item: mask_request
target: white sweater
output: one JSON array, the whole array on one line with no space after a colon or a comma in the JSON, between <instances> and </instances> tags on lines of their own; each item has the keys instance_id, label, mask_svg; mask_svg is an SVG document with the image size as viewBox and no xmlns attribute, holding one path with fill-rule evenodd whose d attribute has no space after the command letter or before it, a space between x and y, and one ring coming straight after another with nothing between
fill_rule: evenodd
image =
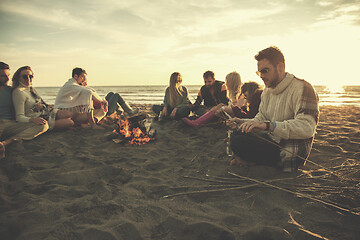
<instances>
[{"instance_id":1,"label":"white sweater","mask_svg":"<svg viewBox=\"0 0 360 240\"><path fill-rule=\"evenodd\" d=\"M259 121L267 121L276 122L276 128L271 134L276 142L280 142L281 139L287 140L290 139L307 139L314 136L317 124L313 115L307 114L300 110L303 106L304 102L303 95L305 81L295 78L292 74L287 73L284 79L273 89L265 88L261 96L261 101L258 114L255 116L254 120Z\"/></svg>"},{"instance_id":2,"label":"white sweater","mask_svg":"<svg viewBox=\"0 0 360 240\"><path fill-rule=\"evenodd\" d=\"M21 122L29 122L30 118L35 118L40 117L41 113L42 112L37 112L33 111L34 106L36 105L36 101L34 96L30 93L30 87L23 87L19 87L14 89L12 94L16 117L16 121Z\"/></svg>"}]
</instances>

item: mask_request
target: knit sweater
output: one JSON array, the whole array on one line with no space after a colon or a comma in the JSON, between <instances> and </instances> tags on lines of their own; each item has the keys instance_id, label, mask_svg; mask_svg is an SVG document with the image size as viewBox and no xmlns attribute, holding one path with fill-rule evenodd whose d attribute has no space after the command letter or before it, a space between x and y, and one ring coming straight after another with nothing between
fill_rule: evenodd
<instances>
[{"instance_id":1,"label":"knit sweater","mask_svg":"<svg viewBox=\"0 0 360 240\"><path fill-rule=\"evenodd\" d=\"M261 95L261 101L258 114L254 118L255 121L267 121L276 122L276 127L274 131L269 133L271 137L283 147L281 154L281 161L284 171L291 171L297 168L303 161L295 156L297 154L302 157L307 158L310 152L317 125L319 113L318 102L318 97L313 87L307 81L296 78L293 74L286 73L285 77L274 89L266 88Z\"/></svg>"},{"instance_id":2,"label":"knit sweater","mask_svg":"<svg viewBox=\"0 0 360 240\"><path fill-rule=\"evenodd\" d=\"M30 87L24 87L20 86L20 87L14 89L12 93L16 116L16 121L21 122L29 122L30 118L35 118L40 117L41 113L42 112L36 111L34 111L34 107L36 104L36 99L32 95L30 91Z\"/></svg>"}]
</instances>

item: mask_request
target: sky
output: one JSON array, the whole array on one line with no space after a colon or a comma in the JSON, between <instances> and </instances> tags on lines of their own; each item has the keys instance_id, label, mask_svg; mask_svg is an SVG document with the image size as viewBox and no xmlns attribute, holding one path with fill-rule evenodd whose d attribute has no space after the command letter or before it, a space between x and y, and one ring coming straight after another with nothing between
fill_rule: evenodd
<instances>
[{"instance_id":1,"label":"sky","mask_svg":"<svg viewBox=\"0 0 360 240\"><path fill-rule=\"evenodd\" d=\"M336 88L343 85L360 85L360 75L354 70L359 69L360 43L360 0L239 0L130 0L126 1L116 0L0 0L0 60L9 64L13 74L20 66L30 65L34 72L34 86L62 86L71 76L71 72L74 67L82 67L87 71L89 86L158 85L168 85L171 72L180 72L183 77L183 85L203 85L202 74L208 70L214 71L216 79L224 81L226 75L233 71L239 72L243 82L252 81L262 83L261 79L256 75L257 65L254 55L259 51L270 46L276 46L281 49L285 57L287 71L316 85L326 85L330 88Z\"/></svg>"}]
</instances>

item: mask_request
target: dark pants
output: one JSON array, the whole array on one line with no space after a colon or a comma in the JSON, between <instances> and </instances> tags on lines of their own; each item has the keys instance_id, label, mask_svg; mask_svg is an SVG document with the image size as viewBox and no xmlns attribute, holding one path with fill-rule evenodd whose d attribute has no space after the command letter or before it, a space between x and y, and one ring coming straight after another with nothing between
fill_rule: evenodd
<instances>
[{"instance_id":1,"label":"dark pants","mask_svg":"<svg viewBox=\"0 0 360 240\"><path fill-rule=\"evenodd\" d=\"M265 141L258 137L260 136L270 141L275 143L267 134L263 133L248 133L234 132L231 136L230 140L231 142L231 148L235 155L239 157L244 161L253 162L257 164L271 166L275 167L279 167L280 163L280 148L266 141Z\"/></svg>"},{"instance_id":2,"label":"dark pants","mask_svg":"<svg viewBox=\"0 0 360 240\"><path fill-rule=\"evenodd\" d=\"M180 107L177 111L175 116L175 120L178 120L182 118L186 117L190 114L190 110L188 106L183 106L185 107ZM154 105L153 104L152 109L159 117L161 111L163 110L164 106L165 105ZM169 115L170 115L173 109L168 108L167 110L168 114Z\"/></svg>"},{"instance_id":3,"label":"dark pants","mask_svg":"<svg viewBox=\"0 0 360 240\"><path fill-rule=\"evenodd\" d=\"M203 105L199 105L201 106L197 106L193 109L192 110L196 115L201 116L203 115L210 110L211 110L212 107L207 107Z\"/></svg>"},{"instance_id":4,"label":"dark pants","mask_svg":"<svg viewBox=\"0 0 360 240\"><path fill-rule=\"evenodd\" d=\"M125 102L121 96L117 93L109 92L106 96L105 98L108 102L108 111L107 115L111 115L113 113L117 110L118 110L119 106L123 105Z\"/></svg>"}]
</instances>

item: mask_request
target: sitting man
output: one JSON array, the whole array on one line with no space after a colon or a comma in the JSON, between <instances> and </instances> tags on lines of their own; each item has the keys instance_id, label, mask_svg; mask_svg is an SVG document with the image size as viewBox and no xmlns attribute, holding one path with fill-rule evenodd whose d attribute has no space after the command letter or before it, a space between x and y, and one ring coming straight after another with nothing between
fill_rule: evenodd
<instances>
[{"instance_id":1,"label":"sitting man","mask_svg":"<svg viewBox=\"0 0 360 240\"><path fill-rule=\"evenodd\" d=\"M219 105L217 104L222 104L227 105L229 100L227 97L227 93L225 83L221 81L215 80L214 72L210 71L206 71L203 75L205 85L202 86L199 92L196 100L194 104L190 105L190 108L198 115L203 115L213 107ZM204 101L204 105L201 105L202 101Z\"/></svg>"},{"instance_id":2,"label":"sitting man","mask_svg":"<svg viewBox=\"0 0 360 240\"><path fill-rule=\"evenodd\" d=\"M239 119L235 118L228 121L228 125L238 130L231 135L231 148L238 158L232 161L231 165L251 162L280 168L285 172L293 171L304 164L310 153L319 116L318 97L312 85L304 80L300 79L289 73L285 72L285 60L281 51L275 47L270 47L261 51L255 56L258 68L257 74L261 77L266 87L261 96L261 100L259 111L253 120Z\"/></svg>"},{"instance_id":3,"label":"sitting man","mask_svg":"<svg viewBox=\"0 0 360 240\"><path fill-rule=\"evenodd\" d=\"M90 123L91 128L98 129L102 128L95 122L99 121L106 115L108 103L107 101L100 98L94 90L87 87L87 80L86 76L87 74L85 70L81 68L74 68L72 72L72 76L60 89L57 95L55 102L55 108L58 109L70 111L74 114L73 117L74 122L83 126L87 126L88 123ZM93 102L95 102L102 106L101 108L94 110Z\"/></svg>"},{"instance_id":4,"label":"sitting man","mask_svg":"<svg viewBox=\"0 0 360 240\"><path fill-rule=\"evenodd\" d=\"M37 125L33 123L18 123L13 119L15 119L14 108L12 100L12 87L8 86L9 76L9 65L3 62L0 62L0 159L5 158L5 146L15 141L26 140L30 140L47 131L49 127L47 123L42 125Z\"/></svg>"}]
</instances>

